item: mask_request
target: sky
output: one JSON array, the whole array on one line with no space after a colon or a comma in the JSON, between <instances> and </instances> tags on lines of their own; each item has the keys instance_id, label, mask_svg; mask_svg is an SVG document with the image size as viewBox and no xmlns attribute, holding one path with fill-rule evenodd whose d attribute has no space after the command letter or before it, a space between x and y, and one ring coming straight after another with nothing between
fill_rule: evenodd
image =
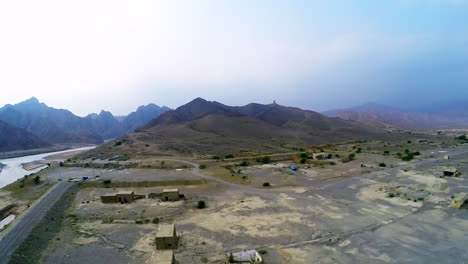
<instances>
[{"instance_id":1,"label":"sky","mask_svg":"<svg viewBox=\"0 0 468 264\"><path fill-rule=\"evenodd\" d=\"M152 103L175 108L197 97L218 101L230 105L244 105L251 102L270 103L275 99L277 103L319 111L349 107L368 102L382 103L404 108L418 108L455 100L468 100L468 0L212 0L164 0L110 1L92 0L68 1L59 0L25 1L0 0L0 105L19 102L34 96L52 107L68 109L81 116L104 109L119 115L126 115L141 105Z\"/></svg>"}]
</instances>

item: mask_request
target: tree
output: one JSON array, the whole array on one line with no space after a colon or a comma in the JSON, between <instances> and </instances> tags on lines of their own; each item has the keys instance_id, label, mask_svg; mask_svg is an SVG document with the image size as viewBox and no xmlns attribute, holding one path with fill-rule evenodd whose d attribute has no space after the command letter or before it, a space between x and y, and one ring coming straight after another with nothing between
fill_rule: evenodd
<instances>
[{"instance_id":1,"label":"tree","mask_svg":"<svg viewBox=\"0 0 468 264\"><path fill-rule=\"evenodd\" d=\"M206 205L205 201L201 200L199 202L198 200L197 207L199 209L207 208L206 207Z\"/></svg>"}]
</instances>

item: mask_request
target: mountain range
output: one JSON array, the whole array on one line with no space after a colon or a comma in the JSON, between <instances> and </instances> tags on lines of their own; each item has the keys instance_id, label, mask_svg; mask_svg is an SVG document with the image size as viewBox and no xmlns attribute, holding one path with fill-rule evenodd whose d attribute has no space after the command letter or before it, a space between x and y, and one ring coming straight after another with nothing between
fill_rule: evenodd
<instances>
[{"instance_id":1,"label":"mountain range","mask_svg":"<svg viewBox=\"0 0 468 264\"><path fill-rule=\"evenodd\" d=\"M51 145L23 129L17 128L10 125L0 120L0 152L4 152L16 150L20 149L37 148L41 148L50 147ZM16 140L10 140L14 138Z\"/></svg>"},{"instance_id":2,"label":"mountain range","mask_svg":"<svg viewBox=\"0 0 468 264\"><path fill-rule=\"evenodd\" d=\"M463 128L468 128L468 102L460 102L442 106L425 112L403 110L393 107L385 105L373 103L369 103L359 106L351 108L324 112L325 115L332 117L338 117L342 119L356 121L383 128L418 129L440 129Z\"/></svg>"},{"instance_id":3,"label":"mountain range","mask_svg":"<svg viewBox=\"0 0 468 264\"><path fill-rule=\"evenodd\" d=\"M358 122L329 117L316 112L293 107L283 106L275 103L271 104L258 104L254 103L239 107L225 105L218 102L207 101L202 98L198 98L174 110L166 112L155 118L132 134L127 135L111 142L105 143L86 154L91 156L100 154L111 155L124 153L145 155L166 154L223 154L245 152L267 152L280 151L284 152L303 147L313 145L363 139L390 139L397 136L384 130L367 125Z\"/></svg>"},{"instance_id":4,"label":"mountain range","mask_svg":"<svg viewBox=\"0 0 468 264\"><path fill-rule=\"evenodd\" d=\"M162 107L152 104L141 106L134 112L119 120L114 117L111 113L103 110L98 114L91 114L85 117L80 117L67 110L51 108L34 97L30 99L14 105L6 105L0 109L0 120L12 128L20 129L22 132L27 133L41 140L42 144L37 143L31 138L23 142L24 137L14 136L20 132L13 133L0 135L12 146L17 146L17 149L9 147L11 150L36 148L40 145L61 144L99 144L106 140L121 136L127 133L131 133L137 127L142 126L152 119L170 109L166 107ZM0 149L8 144L2 143ZM32 142L28 145L24 142Z\"/></svg>"}]
</instances>

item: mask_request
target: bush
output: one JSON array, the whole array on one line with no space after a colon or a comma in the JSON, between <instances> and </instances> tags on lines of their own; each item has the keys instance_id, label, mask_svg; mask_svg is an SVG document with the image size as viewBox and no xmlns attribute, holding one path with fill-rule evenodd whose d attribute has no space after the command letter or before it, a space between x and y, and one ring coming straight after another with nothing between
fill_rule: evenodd
<instances>
[{"instance_id":1,"label":"bush","mask_svg":"<svg viewBox=\"0 0 468 264\"><path fill-rule=\"evenodd\" d=\"M259 254L264 255L268 253L268 251L264 249L262 249L258 251Z\"/></svg>"},{"instance_id":2,"label":"bush","mask_svg":"<svg viewBox=\"0 0 468 264\"><path fill-rule=\"evenodd\" d=\"M206 169L207 166L203 164L201 164L200 166L199 164L199 169Z\"/></svg>"},{"instance_id":3,"label":"bush","mask_svg":"<svg viewBox=\"0 0 468 264\"><path fill-rule=\"evenodd\" d=\"M217 160L221 160L222 158L220 156L216 155L215 154L212 158L212 159Z\"/></svg>"},{"instance_id":4,"label":"bush","mask_svg":"<svg viewBox=\"0 0 468 264\"><path fill-rule=\"evenodd\" d=\"M385 150L384 153L384 155L389 155L391 153L387 150Z\"/></svg>"},{"instance_id":5,"label":"bush","mask_svg":"<svg viewBox=\"0 0 468 264\"><path fill-rule=\"evenodd\" d=\"M356 151L356 153L361 153L362 152L362 148L358 148Z\"/></svg>"},{"instance_id":6,"label":"bush","mask_svg":"<svg viewBox=\"0 0 468 264\"><path fill-rule=\"evenodd\" d=\"M205 201L201 200L197 202L197 208L200 209L206 208L206 204Z\"/></svg>"},{"instance_id":7,"label":"bush","mask_svg":"<svg viewBox=\"0 0 468 264\"><path fill-rule=\"evenodd\" d=\"M271 158L269 156L265 156L261 158L257 158L256 161L263 164L267 164L271 162Z\"/></svg>"},{"instance_id":8,"label":"bush","mask_svg":"<svg viewBox=\"0 0 468 264\"><path fill-rule=\"evenodd\" d=\"M118 146L122 145L122 141L117 141L114 145L114 146Z\"/></svg>"},{"instance_id":9,"label":"bush","mask_svg":"<svg viewBox=\"0 0 468 264\"><path fill-rule=\"evenodd\" d=\"M378 164L380 168L381 167L386 167L386 164L382 162Z\"/></svg>"},{"instance_id":10,"label":"bush","mask_svg":"<svg viewBox=\"0 0 468 264\"><path fill-rule=\"evenodd\" d=\"M232 154L228 154L230 155L226 155L225 158L227 159L234 158L234 155Z\"/></svg>"},{"instance_id":11,"label":"bush","mask_svg":"<svg viewBox=\"0 0 468 264\"><path fill-rule=\"evenodd\" d=\"M134 223L139 224L143 224L143 220L136 220L136 222Z\"/></svg>"},{"instance_id":12,"label":"bush","mask_svg":"<svg viewBox=\"0 0 468 264\"><path fill-rule=\"evenodd\" d=\"M356 154L352 153L348 155L348 159L350 160L354 160L355 156L355 155Z\"/></svg>"},{"instance_id":13,"label":"bush","mask_svg":"<svg viewBox=\"0 0 468 264\"><path fill-rule=\"evenodd\" d=\"M462 134L464 135L459 135L461 136L456 137L456 139L464 141L467 141L468 140L466 134Z\"/></svg>"},{"instance_id":14,"label":"bush","mask_svg":"<svg viewBox=\"0 0 468 264\"><path fill-rule=\"evenodd\" d=\"M160 218L156 217L152 219L152 223L154 224L158 224L160 220L158 219Z\"/></svg>"},{"instance_id":15,"label":"bush","mask_svg":"<svg viewBox=\"0 0 468 264\"><path fill-rule=\"evenodd\" d=\"M307 158L301 158L300 162L301 164L305 164L307 160Z\"/></svg>"},{"instance_id":16,"label":"bush","mask_svg":"<svg viewBox=\"0 0 468 264\"><path fill-rule=\"evenodd\" d=\"M263 187L270 187L271 186L269 182L264 182L263 185Z\"/></svg>"},{"instance_id":17,"label":"bush","mask_svg":"<svg viewBox=\"0 0 468 264\"><path fill-rule=\"evenodd\" d=\"M395 197L395 194L394 193L390 193L389 192L388 197L391 198Z\"/></svg>"},{"instance_id":18,"label":"bush","mask_svg":"<svg viewBox=\"0 0 468 264\"><path fill-rule=\"evenodd\" d=\"M104 180L103 183L107 185L111 183L111 180Z\"/></svg>"},{"instance_id":19,"label":"bush","mask_svg":"<svg viewBox=\"0 0 468 264\"><path fill-rule=\"evenodd\" d=\"M250 165L250 163L246 161L242 161L240 164L240 166L244 166L245 167Z\"/></svg>"},{"instance_id":20,"label":"bush","mask_svg":"<svg viewBox=\"0 0 468 264\"><path fill-rule=\"evenodd\" d=\"M301 153L300 156L302 158L306 158L307 160L308 156L307 153Z\"/></svg>"}]
</instances>

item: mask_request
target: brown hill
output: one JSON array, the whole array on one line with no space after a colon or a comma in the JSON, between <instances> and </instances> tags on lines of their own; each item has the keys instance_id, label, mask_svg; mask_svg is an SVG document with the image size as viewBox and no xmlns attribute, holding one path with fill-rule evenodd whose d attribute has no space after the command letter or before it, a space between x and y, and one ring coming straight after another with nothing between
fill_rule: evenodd
<instances>
[{"instance_id":1,"label":"brown hill","mask_svg":"<svg viewBox=\"0 0 468 264\"><path fill-rule=\"evenodd\" d=\"M211 102L198 98L174 110L165 113L154 119L135 133L105 144L91 152L95 153L116 154L129 153L149 154L153 155L174 153L193 154L212 154L237 153L247 151L270 152L283 152L290 151L293 147L298 148L321 144L332 143L363 139L390 139L397 136L354 121L348 121L337 118L331 118L315 112L274 104L265 105L257 104L251 104L241 107L235 107L227 106L217 102Z\"/></svg>"}]
</instances>

